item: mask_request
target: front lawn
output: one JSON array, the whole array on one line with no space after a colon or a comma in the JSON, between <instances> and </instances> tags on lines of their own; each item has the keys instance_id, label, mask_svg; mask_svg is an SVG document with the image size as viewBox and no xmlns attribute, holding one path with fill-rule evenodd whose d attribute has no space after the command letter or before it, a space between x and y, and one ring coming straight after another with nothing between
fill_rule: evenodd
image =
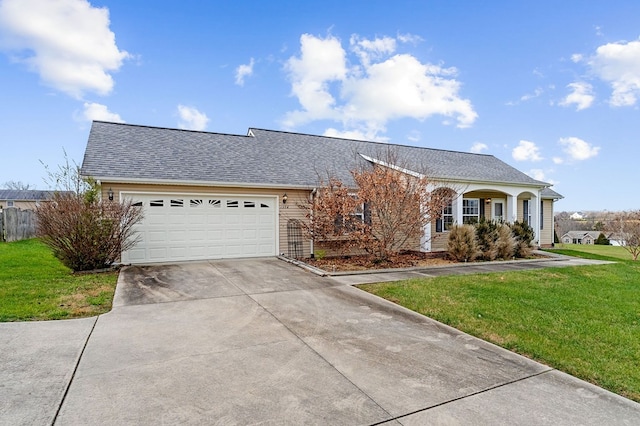
<instances>
[{"instance_id":1,"label":"front lawn","mask_svg":"<svg viewBox=\"0 0 640 426\"><path fill-rule=\"evenodd\" d=\"M7 243L0 243L0 322L17 321L65 319L97 315L110 311L117 280L117 272L74 275L53 256L49 248L36 239Z\"/></svg>"},{"instance_id":2,"label":"front lawn","mask_svg":"<svg viewBox=\"0 0 640 426\"><path fill-rule=\"evenodd\" d=\"M364 285L360 288L466 332L640 402L640 290L640 263L621 259L617 264L543 269L545 270L414 279L400 282ZM615 246L607 254L608 259L623 256ZM579 247L571 246L572 253L579 254ZM590 257L599 257L595 254L585 254Z\"/></svg>"}]
</instances>

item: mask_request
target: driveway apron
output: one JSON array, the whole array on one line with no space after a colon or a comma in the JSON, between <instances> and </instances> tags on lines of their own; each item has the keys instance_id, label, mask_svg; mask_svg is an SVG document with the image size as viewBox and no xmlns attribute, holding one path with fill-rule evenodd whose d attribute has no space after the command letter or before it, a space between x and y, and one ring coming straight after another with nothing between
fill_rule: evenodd
<instances>
[{"instance_id":1,"label":"driveway apron","mask_svg":"<svg viewBox=\"0 0 640 426\"><path fill-rule=\"evenodd\" d=\"M55 425L142 424L330 424L334 425L381 424L640 424L640 405L495 346L332 279L320 277L274 258L126 267L121 274L112 311L97 320L55 421Z\"/></svg>"}]
</instances>

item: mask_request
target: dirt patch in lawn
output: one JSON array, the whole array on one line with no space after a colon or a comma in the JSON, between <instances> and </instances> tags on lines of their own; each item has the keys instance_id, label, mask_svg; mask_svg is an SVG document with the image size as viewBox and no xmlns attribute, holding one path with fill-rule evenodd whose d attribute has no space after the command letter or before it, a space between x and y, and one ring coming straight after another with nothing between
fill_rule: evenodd
<instances>
[{"instance_id":1,"label":"dirt patch in lawn","mask_svg":"<svg viewBox=\"0 0 640 426\"><path fill-rule=\"evenodd\" d=\"M410 252L405 252L392 257L387 261L376 261L374 257L369 255L344 256L340 257L327 257L320 259L316 258L312 259L304 259L304 262L317 268L330 272L355 271L399 268L424 267L453 264L453 261L446 259L446 253L432 253Z\"/></svg>"}]
</instances>

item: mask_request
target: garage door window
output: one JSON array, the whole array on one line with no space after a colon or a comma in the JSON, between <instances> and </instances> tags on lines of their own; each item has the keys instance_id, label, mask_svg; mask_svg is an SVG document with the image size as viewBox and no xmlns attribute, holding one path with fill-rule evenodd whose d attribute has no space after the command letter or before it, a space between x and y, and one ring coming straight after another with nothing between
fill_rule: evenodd
<instances>
[{"instance_id":1,"label":"garage door window","mask_svg":"<svg viewBox=\"0 0 640 426\"><path fill-rule=\"evenodd\" d=\"M181 199L172 199L170 202L170 206L173 207L183 207L184 205L184 201Z\"/></svg>"},{"instance_id":2,"label":"garage door window","mask_svg":"<svg viewBox=\"0 0 640 426\"><path fill-rule=\"evenodd\" d=\"M249 201L245 201L244 203L244 207L247 208L254 208L256 207L255 202Z\"/></svg>"},{"instance_id":3,"label":"garage door window","mask_svg":"<svg viewBox=\"0 0 640 426\"><path fill-rule=\"evenodd\" d=\"M202 207L203 205L203 200L201 199L191 199L190 202L190 206L193 207Z\"/></svg>"},{"instance_id":4,"label":"garage door window","mask_svg":"<svg viewBox=\"0 0 640 426\"><path fill-rule=\"evenodd\" d=\"M150 203L150 207L163 207L164 205L164 200L151 200Z\"/></svg>"},{"instance_id":5,"label":"garage door window","mask_svg":"<svg viewBox=\"0 0 640 426\"><path fill-rule=\"evenodd\" d=\"M230 208L238 208L239 206L239 202L235 200L227 200L227 207Z\"/></svg>"},{"instance_id":6,"label":"garage door window","mask_svg":"<svg viewBox=\"0 0 640 426\"><path fill-rule=\"evenodd\" d=\"M210 199L209 202L209 206L216 208L220 208L221 206L221 201L216 199Z\"/></svg>"}]
</instances>

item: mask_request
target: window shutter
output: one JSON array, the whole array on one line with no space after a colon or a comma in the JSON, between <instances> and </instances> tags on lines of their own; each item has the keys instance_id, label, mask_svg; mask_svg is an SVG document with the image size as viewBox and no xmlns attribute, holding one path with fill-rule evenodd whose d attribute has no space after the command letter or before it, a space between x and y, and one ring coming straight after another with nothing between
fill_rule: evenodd
<instances>
[{"instance_id":1,"label":"window shutter","mask_svg":"<svg viewBox=\"0 0 640 426\"><path fill-rule=\"evenodd\" d=\"M436 219L436 232L443 232L443 221L440 217L439 219Z\"/></svg>"},{"instance_id":2,"label":"window shutter","mask_svg":"<svg viewBox=\"0 0 640 426\"><path fill-rule=\"evenodd\" d=\"M364 203L363 209L364 217L364 223L369 226L373 225L372 224L371 213L370 204L367 202L368 203Z\"/></svg>"}]
</instances>

